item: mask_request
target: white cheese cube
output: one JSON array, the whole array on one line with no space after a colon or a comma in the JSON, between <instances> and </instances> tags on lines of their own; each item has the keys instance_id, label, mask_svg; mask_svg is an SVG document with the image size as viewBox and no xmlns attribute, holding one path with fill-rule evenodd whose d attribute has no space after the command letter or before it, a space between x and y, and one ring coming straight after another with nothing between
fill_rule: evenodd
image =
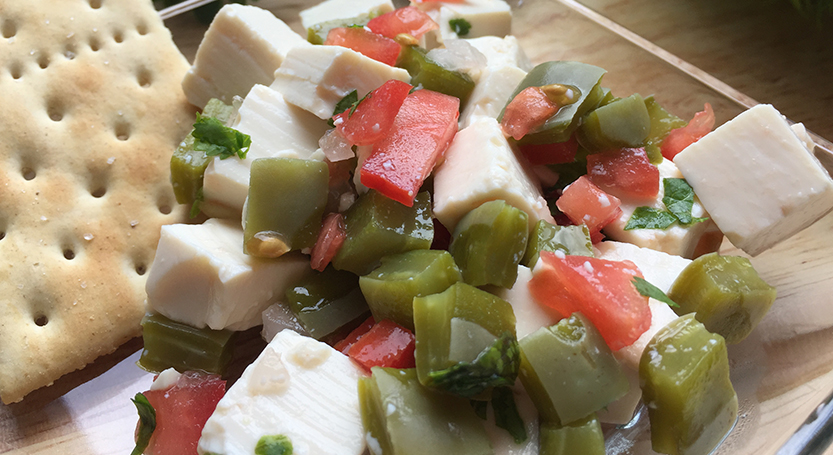
<instances>
[{"instance_id":1,"label":"white cheese cube","mask_svg":"<svg viewBox=\"0 0 833 455\"><path fill-rule=\"evenodd\" d=\"M609 238L617 241L631 243L641 247L650 248L670 254L691 258L697 245L709 226L709 222L700 222L685 226L676 223L665 229L641 229L625 230L628 221L636 208L642 206L652 207L658 209L665 209L662 199L664 195L662 180L666 178L684 178L673 162L669 160L664 160L658 165L660 182L657 197L648 201L630 198L620 198L622 213L620 217L605 227L603 231ZM692 216L701 218L709 216L696 194L692 210Z\"/></svg>"},{"instance_id":2,"label":"white cheese cube","mask_svg":"<svg viewBox=\"0 0 833 455\"><path fill-rule=\"evenodd\" d=\"M553 309L551 313L533 298L527 286L533 275L530 269L522 265L518 265L518 275L513 287L508 289L503 287L491 286L487 288L489 292L510 303L516 318L516 335L519 340L543 327L547 327L555 324L562 318Z\"/></svg>"},{"instance_id":3,"label":"white cheese cube","mask_svg":"<svg viewBox=\"0 0 833 455\"><path fill-rule=\"evenodd\" d=\"M337 103L353 90L357 91L359 99L392 78L409 83L411 77L406 70L389 66L349 49L339 46L319 46L297 48L289 51L283 64L275 73L275 79L271 87L284 95L286 101L313 113L323 120L331 117Z\"/></svg>"},{"instance_id":4,"label":"white cheese cube","mask_svg":"<svg viewBox=\"0 0 833 455\"><path fill-rule=\"evenodd\" d=\"M488 117L496 119L508 101L517 86L523 79L527 73L515 66L487 67L481 71L479 79L460 116L459 123L464 128L469 126L480 117Z\"/></svg>"},{"instance_id":5,"label":"white cheese cube","mask_svg":"<svg viewBox=\"0 0 833 455\"><path fill-rule=\"evenodd\" d=\"M194 64L183 79L183 90L190 103L203 108L210 98L217 98L230 105L234 96L245 96L255 84L270 84L274 79L274 72L281 64L288 50L297 46L307 47L311 45L270 12L261 8L236 4L227 4L219 11L206 33L195 57Z\"/></svg>"},{"instance_id":6,"label":"white cheese cube","mask_svg":"<svg viewBox=\"0 0 833 455\"><path fill-rule=\"evenodd\" d=\"M236 156L221 160L218 156L210 163L204 175L203 191L206 200L230 209L237 214L241 212L248 193L251 164L253 160L260 158L282 157L304 159L313 159L324 155L318 151L318 141L328 128L326 122L295 106L288 104L280 93L262 85L255 85L241 106L237 119L233 127L245 134L251 136L252 142L246 159L241 159Z\"/></svg>"},{"instance_id":7,"label":"white cheese cube","mask_svg":"<svg viewBox=\"0 0 833 455\"><path fill-rule=\"evenodd\" d=\"M275 260L260 260L243 253L243 232L237 221L211 219L200 225L178 224L163 226L155 258L149 274L146 286L149 308L169 318L199 328L245 330L262 324L261 313L276 299L283 296L288 286L293 285L310 270L308 259L301 254L289 254Z\"/></svg>"},{"instance_id":8,"label":"white cheese cube","mask_svg":"<svg viewBox=\"0 0 833 455\"><path fill-rule=\"evenodd\" d=\"M365 14L376 16L392 11L394 6L391 0L326 0L312 7L305 9L299 13L303 27L307 29L317 24L340 19L350 19Z\"/></svg>"},{"instance_id":9,"label":"white cheese cube","mask_svg":"<svg viewBox=\"0 0 833 455\"><path fill-rule=\"evenodd\" d=\"M517 40L514 36L510 35L502 38L494 36L486 36L465 40L483 54L487 60L487 66L496 67L513 66L527 72L532 69L533 66Z\"/></svg>"},{"instance_id":10,"label":"white cheese cube","mask_svg":"<svg viewBox=\"0 0 833 455\"><path fill-rule=\"evenodd\" d=\"M807 227L830 211L833 206L833 180L777 110L770 105L758 105L744 112L680 152L674 160L720 229L735 246L754 256Z\"/></svg>"},{"instance_id":11,"label":"white cheese cube","mask_svg":"<svg viewBox=\"0 0 833 455\"><path fill-rule=\"evenodd\" d=\"M199 453L209 452L230 455L252 455L260 437L272 435L285 435L291 441L295 455L361 455L365 449L364 434L361 418L358 391L359 371L349 358L327 345L285 329L276 335L256 360L248 366L241 377L226 393L205 425L198 446Z\"/></svg>"},{"instance_id":12,"label":"white cheese cube","mask_svg":"<svg viewBox=\"0 0 833 455\"><path fill-rule=\"evenodd\" d=\"M604 241L595 245L597 252L596 257L607 260L617 261L628 260L634 263L640 270L646 280L664 292L668 292L671 286L684 268L693 262L689 259L648 248L640 247L632 244L613 241Z\"/></svg>"},{"instance_id":13,"label":"white cheese cube","mask_svg":"<svg viewBox=\"0 0 833 455\"><path fill-rule=\"evenodd\" d=\"M476 122L458 132L446 152L445 160L434 172L434 214L441 223L452 232L460 219L470 211L488 201L501 200L527 213L531 230L540 218L555 224L533 173L527 169L505 137L497 121L491 118L481 117Z\"/></svg>"},{"instance_id":14,"label":"white cheese cube","mask_svg":"<svg viewBox=\"0 0 833 455\"><path fill-rule=\"evenodd\" d=\"M496 36L501 37L511 34L511 22L512 18L510 6L504 0L464 0L460 2L449 3L445 2L427 2L411 3L411 6L415 6L427 12L440 26L438 39L440 43L447 39L455 39L460 37L453 30L449 22L454 19L465 19L471 26L470 31L462 38L475 38L485 36Z\"/></svg>"}]
</instances>

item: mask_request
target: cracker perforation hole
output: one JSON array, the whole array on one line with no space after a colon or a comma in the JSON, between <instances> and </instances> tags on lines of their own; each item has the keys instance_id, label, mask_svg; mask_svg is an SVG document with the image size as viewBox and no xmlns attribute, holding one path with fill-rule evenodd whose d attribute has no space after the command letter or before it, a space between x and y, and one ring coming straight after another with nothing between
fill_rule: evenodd
<instances>
[{"instance_id":1,"label":"cracker perforation hole","mask_svg":"<svg viewBox=\"0 0 833 455\"><path fill-rule=\"evenodd\" d=\"M41 52L38 57L37 61L38 65L41 69L45 69L49 66L50 62L50 59L48 55L42 52Z\"/></svg>"},{"instance_id":2,"label":"cracker perforation hole","mask_svg":"<svg viewBox=\"0 0 833 455\"><path fill-rule=\"evenodd\" d=\"M73 248L69 247L65 247L63 250L63 254L64 258L68 260L72 260L76 258L76 254Z\"/></svg>"},{"instance_id":3,"label":"cracker perforation hole","mask_svg":"<svg viewBox=\"0 0 833 455\"><path fill-rule=\"evenodd\" d=\"M93 9L98 9L102 7L102 0L90 0L89 3L90 7Z\"/></svg>"},{"instance_id":4,"label":"cracker perforation hole","mask_svg":"<svg viewBox=\"0 0 833 455\"><path fill-rule=\"evenodd\" d=\"M101 48L101 44L98 38L96 37L91 37L89 41L89 46L92 51L95 52L99 51Z\"/></svg>"},{"instance_id":5,"label":"cracker perforation hole","mask_svg":"<svg viewBox=\"0 0 833 455\"><path fill-rule=\"evenodd\" d=\"M142 276L147 272L147 268L145 264L143 263L137 263L135 266L135 270L137 274L137 275Z\"/></svg>"},{"instance_id":6,"label":"cracker perforation hole","mask_svg":"<svg viewBox=\"0 0 833 455\"><path fill-rule=\"evenodd\" d=\"M137 82L141 87L146 88L150 87L152 83L152 74L149 70L145 68L141 68L137 73Z\"/></svg>"},{"instance_id":7,"label":"cracker perforation hole","mask_svg":"<svg viewBox=\"0 0 833 455\"><path fill-rule=\"evenodd\" d=\"M24 166L21 170L21 174L24 179L28 181L29 181L33 180L36 176L36 172L33 168L26 166Z\"/></svg>"},{"instance_id":8,"label":"cracker perforation hole","mask_svg":"<svg viewBox=\"0 0 833 455\"><path fill-rule=\"evenodd\" d=\"M138 34L142 36L147 35L149 31L148 25L144 22L140 22L137 26L136 29Z\"/></svg>"},{"instance_id":9,"label":"cracker perforation hole","mask_svg":"<svg viewBox=\"0 0 833 455\"><path fill-rule=\"evenodd\" d=\"M172 209L171 205L167 204L160 204L158 208L161 214L167 215L171 213Z\"/></svg>"},{"instance_id":10,"label":"cracker perforation hole","mask_svg":"<svg viewBox=\"0 0 833 455\"><path fill-rule=\"evenodd\" d=\"M60 100L56 99L50 99L47 103L46 110L49 117L52 121L56 122L60 122L64 118L65 112L65 106Z\"/></svg>"},{"instance_id":11,"label":"cracker perforation hole","mask_svg":"<svg viewBox=\"0 0 833 455\"><path fill-rule=\"evenodd\" d=\"M103 197L106 193L107 191L106 187L100 186L92 190L90 193L94 198L99 198Z\"/></svg>"},{"instance_id":12,"label":"cracker perforation hole","mask_svg":"<svg viewBox=\"0 0 833 455\"><path fill-rule=\"evenodd\" d=\"M76 57L77 53L77 49L75 43L68 43L65 47L64 54L63 54L68 60L72 60Z\"/></svg>"},{"instance_id":13,"label":"cracker perforation hole","mask_svg":"<svg viewBox=\"0 0 833 455\"><path fill-rule=\"evenodd\" d=\"M0 241L1 241L5 238L6 234L4 231L0 230Z\"/></svg>"},{"instance_id":14,"label":"cracker perforation hole","mask_svg":"<svg viewBox=\"0 0 833 455\"><path fill-rule=\"evenodd\" d=\"M23 67L19 62L15 62L10 66L9 71L13 79L17 80L21 78L23 75Z\"/></svg>"},{"instance_id":15,"label":"cracker perforation hole","mask_svg":"<svg viewBox=\"0 0 833 455\"><path fill-rule=\"evenodd\" d=\"M122 43L124 40L124 36L122 31L118 30L113 33L113 40L117 43Z\"/></svg>"},{"instance_id":16,"label":"cracker perforation hole","mask_svg":"<svg viewBox=\"0 0 833 455\"><path fill-rule=\"evenodd\" d=\"M130 138L131 132L131 125L124 121L120 121L115 124L114 133L116 137L119 141L126 141Z\"/></svg>"},{"instance_id":17,"label":"cracker perforation hole","mask_svg":"<svg viewBox=\"0 0 833 455\"><path fill-rule=\"evenodd\" d=\"M17 32L17 25L14 21L10 19L5 19L2 24L2 36L7 39L15 36Z\"/></svg>"},{"instance_id":18,"label":"cracker perforation hole","mask_svg":"<svg viewBox=\"0 0 833 455\"><path fill-rule=\"evenodd\" d=\"M47 316L43 314L39 314L34 317L34 322L37 326L42 327L46 326L47 325L49 321Z\"/></svg>"}]
</instances>

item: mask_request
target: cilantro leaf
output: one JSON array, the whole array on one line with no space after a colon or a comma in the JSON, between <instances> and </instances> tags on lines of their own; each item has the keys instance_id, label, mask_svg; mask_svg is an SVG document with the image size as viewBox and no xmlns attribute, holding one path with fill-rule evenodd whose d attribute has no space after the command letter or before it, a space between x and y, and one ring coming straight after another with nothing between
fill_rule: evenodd
<instances>
[{"instance_id":1,"label":"cilantro leaf","mask_svg":"<svg viewBox=\"0 0 833 455\"><path fill-rule=\"evenodd\" d=\"M468 34L472 26L466 19L459 18L449 20L449 25L452 30L459 36L464 36Z\"/></svg>"},{"instance_id":2,"label":"cilantro leaf","mask_svg":"<svg viewBox=\"0 0 833 455\"><path fill-rule=\"evenodd\" d=\"M493 387L508 386L514 385L519 370L520 360L520 349L516 338L510 333L504 333L493 344L482 351L473 362L460 362L446 369L429 373L429 383L434 387L455 395L470 398Z\"/></svg>"},{"instance_id":3,"label":"cilantro leaf","mask_svg":"<svg viewBox=\"0 0 833 455\"><path fill-rule=\"evenodd\" d=\"M348 114L348 118L352 116L356 110L357 106L367 99L368 99L372 96L372 92L368 92L362 99L355 102L351 105Z\"/></svg>"},{"instance_id":4,"label":"cilantro leaf","mask_svg":"<svg viewBox=\"0 0 833 455\"><path fill-rule=\"evenodd\" d=\"M475 414L482 420L487 420L487 413L488 401L470 400L470 404L474 410Z\"/></svg>"},{"instance_id":5,"label":"cilantro leaf","mask_svg":"<svg viewBox=\"0 0 833 455\"><path fill-rule=\"evenodd\" d=\"M708 218L696 218L691 215L694 199L694 192L690 185L683 178L663 178L664 193L663 202L670 213L671 213L684 225L705 221Z\"/></svg>"},{"instance_id":6,"label":"cilantro leaf","mask_svg":"<svg viewBox=\"0 0 833 455\"><path fill-rule=\"evenodd\" d=\"M191 135L195 138L194 147L195 150L205 152L207 156L218 156L222 159L226 159L235 155L244 160L251 144L251 137L225 125L218 119L201 115L197 112L197 118Z\"/></svg>"},{"instance_id":7,"label":"cilantro leaf","mask_svg":"<svg viewBox=\"0 0 833 455\"><path fill-rule=\"evenodd\" d=\"M665 229L672 225L677 219L673 214L667 211L644 206L636 208L625 226L624 230L643 229Z\"/></svg>"},{"instance_id":8,"label":"cilantro leaf","mask_svg":"<svg viewBox=\"0 0 833 455\"><path fill-rule=\"evenodd\" d=\"M679 305L668 297L664 292L644 279L640 277L635 276L632 282L637 291L643 296L656 299L665 303L672 307L679 307Z\"/></svg>"},{"instance_id":9,"label":"cilantro leaf","mask_svg":"<svg viewBox=\"0 0 833 455\"><path fill-rule=\"evenodd\" d=\"M255 455L293 455L293 446L288 436L282 435L267 435L260 438L254 450Z\"/></svg>"},{"instance_id":10,"label":"cilantro leaf","mask_svg":"<svg viewBox=\"0 0 833 455\"><path fill-rule=\"evenodd\" d=\"M357 90L353 90L353 91L349 93L337 103L333 112L332 116L328 121L329 127L335 127L333 120L333 117L351 108L358 101L358 97Z\"/></svg>"},{"instance_id":11,"label":"cilantro leaf","mask_svg":"<svg viewBox=\"0 0 833 455\"><path fill-rule=\"evenodd\" d=\"M496 426L505 430L512 436L516 444L521 444L528 438L524 423L517 409L512 390L508 387L498 387L493 390L492 399L491 403L494 411L495 421Z\"/></svg>"},{"instance_id":12,"label":"cilantro leaf","mask_svg":"<svg viewBox=\"0 0 833 455\"><path fill-rule=\"evenodd\" d=\"M131 401L135 404L140 419L137 434L137 441L135 447L130 455L142 455L148 445L156 426L156 413L153 407L142 393L137 393Z\"/></svg>"}]
</instances>

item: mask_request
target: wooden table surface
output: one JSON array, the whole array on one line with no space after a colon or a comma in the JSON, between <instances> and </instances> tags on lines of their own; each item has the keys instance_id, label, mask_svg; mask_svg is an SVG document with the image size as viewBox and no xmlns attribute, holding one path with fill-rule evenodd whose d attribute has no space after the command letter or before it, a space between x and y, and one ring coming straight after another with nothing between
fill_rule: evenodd
<instances>
[{"instance_id":1,"label":"wooden table surface","mask_svg":"<svg viewBox=\"0 0 833 455\"><path fill-rule=\"evenodd\" d=\"M781 7L782 21L773 25L772 16L752 14L743 7L729 7L719 0L579 0L605 17L595 18L579 13L574 0L514 0L521 5L517 15L530 28L514 31L534 61L562 58L582 59L609 69L606 80L618 93L657 91L665 106L685 117L702 108L703 99L714 103L719 123L739 113L750 101L742 92L761 102L771 102L828 139L833 137L830 115L833 99L831 58L814 60L831 49L832 44L819 45L805 34L786 33L781 22L793 22ZM730 349L742 410L741 429L719 453L730 454L772 454L833 387L833 313L830 309L833 269L833 242L829 242L833 215L828 216L806 231L752 261L766 280L779 288L779 300L751 339ZM130 453L136 414L128 399L149 386L152 377L134 366L142 341L136 339L84 369L61 378L54 386L34 392L21 403L0 407L0 453L27 454L81 453L106 455ZM729 84L723 93L736 93L742 100L730 100L686 71L677 71L666 54L633 53L638 38L623 39L623 31L612 33L604 21L611 18L633 32ZM189 15L166 21L183 53L191 59L203 33ZM302 0L262 0L258 2L298 29L297 12L310 3ZM256 352L261 345L255 334L249 338L243 352ZM750 34L767 32L775 34L774 42L751 39ZM541 41L540 31L558 25L551 39ZM240 358L233 367L240 372L247 362ZM732 0L749 7L757 0ZM727 242L723 251L737 253ZM769 57L760 53L773 50Z\"/></svg>"}]
</instances>

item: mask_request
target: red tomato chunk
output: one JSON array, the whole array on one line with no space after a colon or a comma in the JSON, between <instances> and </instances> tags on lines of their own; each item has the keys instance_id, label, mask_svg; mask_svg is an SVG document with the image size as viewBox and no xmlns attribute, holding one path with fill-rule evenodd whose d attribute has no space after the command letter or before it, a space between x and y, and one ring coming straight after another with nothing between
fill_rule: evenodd
<instances>
[{"instance_id":1,"label":"red tomato chunk","mask_svg":"<svg viewBox=\"0 0 833 455\"><path fill-rule=\"evenodd\" d=\"M650 327L651 315L648 298L639 294L632 282L634 276L643 277L638 268L631 261L612 261L582 256L566 256L560 257L553 253L542 251L540 257L542 266L536 267L535 273L529 283L529 289L532 295L539 303L549 306L565 317L577 311L581 312L593 323L612 350L618 350L632 344Z\"/></svg>"},{"instance_id":2,"label":"red tomato chunk","mask_svg":"<svg viewBox=\"0 0 833 455\"><path fill-rule=\"evenodd\" d=\"M521 152L531 164L536 165L559 164L573 162L575 158L578 148L578 142L573 134L568 141L559 143L545 144L526 144L519 147Z\"/></svg>"},{"instance_id":3,"label":"red tomato chunk","mask_svg":"<svg viewBox=\"0 0 833 455\"><path fill-rule=\"evenodd\" d=\"M312 269L322 272L338 252L342 245L346 237L346 228L343 220L343 216L339 213L331 213L323 220L323 225L316 242L312 249L310 263Z\"/></svg>"},{"instance_id":4,"label":"red tomato chunk","mask_svg":"<svg viewBox=\"0 0 833 455\"><path fill-rule=\"evenodd\" d=\"M669 134L663 141L661 145L661 153L666 159L673 160L675 156L688 146L697 141L708 133L713 129L715 122L715 118L713 110L709 103L705 103L703 111L696 113L693 119L686 126L672 130Z\"/></svg>"},{"instance_id":5,"label":"red tomato chunk","mask_svg":"<svg viewBox=\"0 0 833 455\"><path fill-rule=\"evenodd\" d=\"M418 39L427 32L439 28L438 24L431 19L428 15L415 7L410 6L401 8L371 19L366 26L373 32L394 39L400 34L408 34Z\"/></svg>"},{"instance_id":6,"label":"red tomato chunk","mask_svg":"<svg viewBox=\"0 0 833 455\"><path fill-rule=\"evenodd\" d=\"M602 190L594 184L585 175L566 187L562 195L556 202L557 207L576 225L586 224L592 236L599 233L602 228L620 216L622 212L620 208L620 200ZM597 235L593 239L601 239Z\"/></svg>"},{"instance_id":7,"label":"red tomato chunk","mask_svg":"<svg viewBox=\"0 0 833 455\"><path fill-rule=\"evenodd\" d=\"M427 90L418 90L408 95L401 107L387 136L375 143L370 154L361 167L361 183L368 187L376 190L388 197L410 207L422 183L445 152L457 131L457 123L459 104L458 98Z\"/></svg>"},{"instance_id":8,"label":"red tomato chunk","mask_svg":"<svg viewBox=\"0 0 833 455\"><path fill-rule=\"evenodd\" d=\"M324 45L335 45L345 47L353 50L373 59L391 66L395 65L401 48L401 46L392 39L386 37L369 31L363 28L355 27L345 28L339 27L331 30L328 35Z\"/></svg>"},{"instance_id":9,"label":"red tomato chunk","mask_svg":"<svg viewBox=\"0 0 833 455\"><path fill-rule=\"evenodd\" d=\"M227 383L217 375L190 371L182 374L175 385L168 389L143 392L145 396L156 411L156 426L145 453L157 455L196 455L198 442L204 425L225 393Z\"/></svg>"},{"instance_id":10,"label":"red tomato chunk","mask_svg":"<svg viewBox=\"0 0 833 455\"><path fill-rule=\"evenodd\" d=\"M375 319L371 316L358 327L352 331L343 339L334 345L333 348L341 352L346 355L348 354L350 348L375 325Z\"/></svg>"},{"instance_id":11,"label":"red tomato chunk","mask_svg":"<svg viewBox=\"0 0 833 455\"><path fill-rule=\"evenodd\" d=\"M368 371L374 366L403 369L404 368L415 368L415 338L412 332L390 320L384 319L378 323L349 348L348 355Z\"/></svg>"},{"instance_id":12,"label":"red tomato chunk","mask_svg":"<svg viewBox=\"0 0 833 455\"><path fill-rule=\"evenodd\" d=\"M528 87L516 95L506 107L501 122L501 126L505 134L519 140L531 131L542 125L559 110L559 106L548 98L540 87Z\"/></svg>"},{"instance_id":13,"label":"red tomato chunk","mask_svg":"<svg viewBox=\"0 0 833 455\"><path fill-rule=\"evenodd\" d=\"M643 148L626 148L618 150L588 155L587 160L587 174L591 181L605 191L620 197L653 198L658 194L660 181L658 168L651 164Z\"/></svg>"},{"instance_id":14,"label":"red tomato chunk","mask_svg":"<svg viewBox=\"0 0 833 455\"><path fill-rule=\"evenodd\" d=\"M387 135L393 125L397 114L413 86L398 80L390 80L372 92L356 106L355 110L351 114L349 110L335 116L334 121L338 132L352 144L360 146L373 144Z\"/></svg>"}]
</instances>

